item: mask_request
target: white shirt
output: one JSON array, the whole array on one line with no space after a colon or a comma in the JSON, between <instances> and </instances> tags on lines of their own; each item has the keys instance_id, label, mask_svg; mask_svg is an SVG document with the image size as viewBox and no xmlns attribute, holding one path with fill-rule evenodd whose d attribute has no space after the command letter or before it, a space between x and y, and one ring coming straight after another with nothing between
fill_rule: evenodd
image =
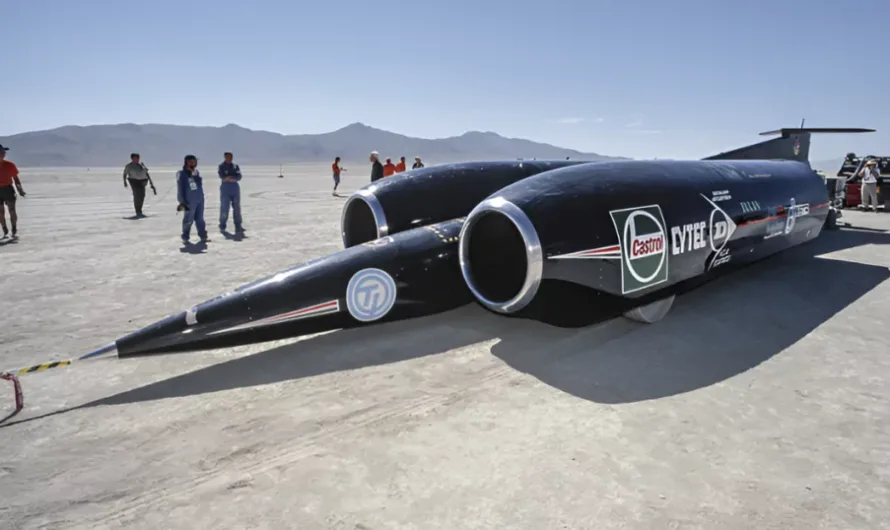
<instances>
[{"instance_id":1,"label":"white shirt","mask_svg":"<svg viewBox=\"0 0 890 530\"><path fill-rule=\"evenodd\" d=\"M878 171L876 167L867 167L863 169L864 174L862 181L865 184L876 183L877 179Z\"/></svg>"}]
</instances>

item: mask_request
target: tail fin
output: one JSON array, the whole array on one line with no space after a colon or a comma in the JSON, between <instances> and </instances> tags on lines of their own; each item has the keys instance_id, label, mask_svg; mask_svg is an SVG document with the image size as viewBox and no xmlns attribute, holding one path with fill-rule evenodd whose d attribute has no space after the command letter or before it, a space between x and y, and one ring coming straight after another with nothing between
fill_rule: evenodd
<instances>
[{"instance_id":1,"label":"tail fin","mask_svg":"<svg viewBox=\"0 0 890 530\"><path fill-rule=\"evenodd\" d=\"M813 133L860 133L875 132L875 129L853 128L782 128L782 129L760 133L761 136L780 135L780 137L750 145L708 157L702 160L748 160L752 159L767 160L790 160L802 162L809 164L808 159L811 135Z\"/></svg>"}]
</instances>

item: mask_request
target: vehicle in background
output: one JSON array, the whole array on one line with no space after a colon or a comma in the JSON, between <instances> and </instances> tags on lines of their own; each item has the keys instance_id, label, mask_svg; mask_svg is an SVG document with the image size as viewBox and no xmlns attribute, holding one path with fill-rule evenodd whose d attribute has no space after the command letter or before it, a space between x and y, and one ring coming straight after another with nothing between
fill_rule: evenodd
<instances>
[{"instance_id":1,"label":"vehicle in background","mask_svg":"<svg viewBox=\"0 0 890 530\"><path fill-rule=\"evenodd\" d=\"M836 177L844 179L844 199L843 208L861 208L861 178L858 174L868 160L875 160L880 174L878 179L877 194L878 208L885 208L887 199L890 195L890 156L876 156L870 155L863 157L859 157L854 153L848 152Z\"/></svg>"}]
</instances>

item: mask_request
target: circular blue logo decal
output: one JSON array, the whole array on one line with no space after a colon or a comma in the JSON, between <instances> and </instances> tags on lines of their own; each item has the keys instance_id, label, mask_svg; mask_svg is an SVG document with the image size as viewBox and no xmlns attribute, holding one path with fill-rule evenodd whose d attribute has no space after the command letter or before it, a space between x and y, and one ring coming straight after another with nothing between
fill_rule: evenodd
<instances>
[{"instance_id":1,"label":"circular blue logo decal","mask_svg":"<svg viewBox=\"0 0 890 530\"><path fill-rule=\"evenodd\" d=\"M375 321L385 316L395 304L397 291L395 282L389 274L382 270L374 268L369 268L360 271L353 275L348 284L346 294L346 302L349 313L357 320L363 322Z\"/></svg>"}]
</instances>

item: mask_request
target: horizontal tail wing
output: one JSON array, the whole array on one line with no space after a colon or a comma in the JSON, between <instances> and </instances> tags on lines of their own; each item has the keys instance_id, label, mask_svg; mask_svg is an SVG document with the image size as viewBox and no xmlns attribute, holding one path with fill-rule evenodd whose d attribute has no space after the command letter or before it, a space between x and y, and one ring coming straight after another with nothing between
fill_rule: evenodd
<instances>
[{"instance_id":1,"label":"horizontal tail wing","mask_svg":"<svg viewBox=\"0 0 890 530\"><path fill-rule=\"evenodd\" d=\"M783 137L787 137L793 134L814 133L861 133L876 132L876 129L858 128L783 128L776 130L763 132L758 135L763 136L781 135Z\"/></svg>"},{"instance_id":2,"label":"horizontal tail wing","mask_svg":"<svg viewBox=\"0 0 890 530\"><path fill-rule=\"evenodd\" d=\"M862 133L875 132L875 129L857 128L784 128L760 133L761 136L779 135L779 137L718 154L703 159L705 160L790 160L808 163L811 134L816 133Z\"/></svg>"}]
</instances>

